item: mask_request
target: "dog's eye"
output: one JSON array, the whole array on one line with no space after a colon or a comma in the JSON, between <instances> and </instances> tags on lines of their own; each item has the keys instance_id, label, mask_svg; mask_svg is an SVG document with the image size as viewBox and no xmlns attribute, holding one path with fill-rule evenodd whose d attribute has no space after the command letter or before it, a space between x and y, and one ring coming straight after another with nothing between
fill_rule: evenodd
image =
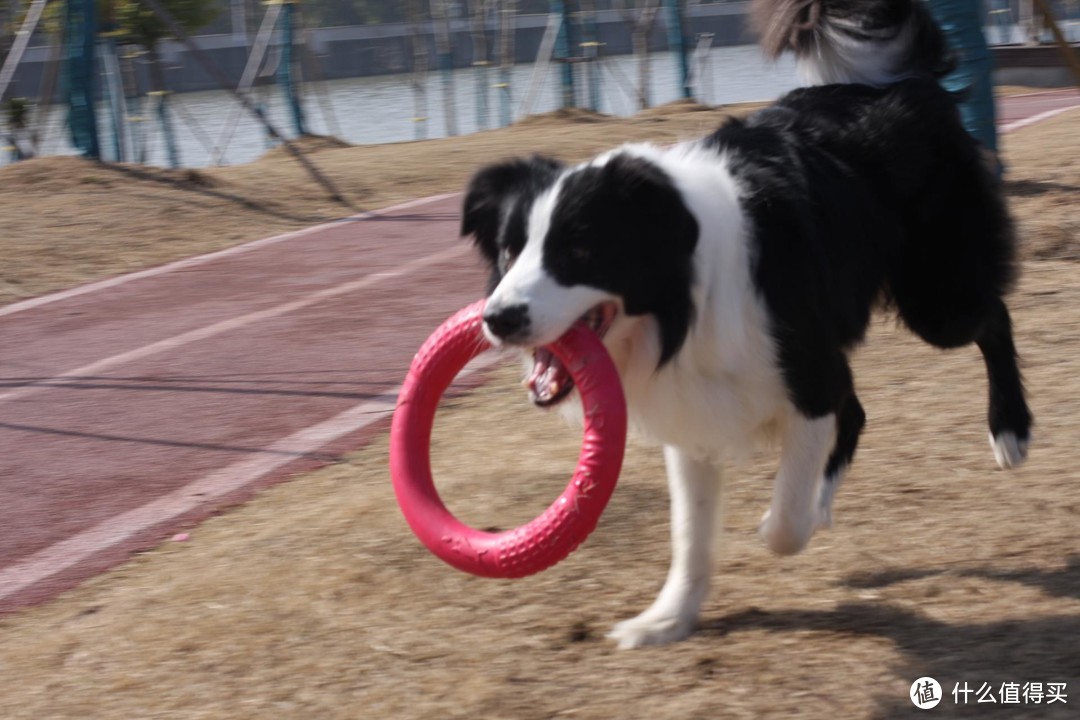
<instances>
[{"instance_id":1,"label":"dog's eye","mask_svg":"<svg viewBox=\"0 0 1080 720\"><path fill-rule=\"evenodd\" d=\"M575 247L570 249L570 253L572 259L578 262L584 262L589 260L591 256L591 249L584 247Z\"/></svg>"}]
</instances>

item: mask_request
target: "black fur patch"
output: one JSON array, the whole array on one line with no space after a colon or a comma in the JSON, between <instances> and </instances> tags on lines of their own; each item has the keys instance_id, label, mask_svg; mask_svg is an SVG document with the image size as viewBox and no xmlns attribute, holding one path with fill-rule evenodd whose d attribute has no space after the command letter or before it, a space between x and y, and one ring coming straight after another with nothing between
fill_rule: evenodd
<instances>
[{"instance_id":1,"label":"black fur patch","mask_svg":"<svg viewBox=\"0 0 1080 720\"><path fill-rule=\"evenodd\" d=\"M492 270L488 285L489 294L497 286L506 268L506 261L517 256L525 245L529 211L536 196L555 182L563 166L556 160L539 155L526 159L514 159L487 166L474 175L469 184L463 206L461 232L463 236L472 235L476 246L491 266Z\"/></svg>"},{"instance_id":2,"label":"black fur patch","mask_svg":"<svg viewBox=\"0 0 1080 720\"><path fill-rule=\"evenodd\" d=\"M612 292L623 299L625 312L630 315L652 314L657 318L661 337L661 366L673 357L685 340L694 315L691 287L693 282L693 255L698 239L699 227L668 174L647 159L619 153L601 167L587 167L569 174L562 183L543 249L543 267L563 286L584 285Z\"/></svg>"},{"instance_id":3,"label":"black fur patch","mask_svg":"<svg viewBox=\"0 0 1080 720\"><path fill-rule=\"evenodd\" d=\"M864 417L856 397L846 353L863 338L875 302L891 302L911 331L942 349L978 342L990 371L991 429L1026 439L1031 425L1003 299L1015 277L1015 238L999 187L978 146L962 127L953 97L930 78L917 77L881 89L862 85L836 85L799 89L744 120L731 120L701 142L722 156L741 191L739 199L751 231L751 277L767 307L779 365L792 403L809 418L838 412L841 426L829 467L835 472L852 458ZM671 177L649 160L620 152L603 164L565 172L557 162L540 158L503 163L482 170L470 184L462 230L471 235L492 267L491 290L526 242L528 216L536 197L561 180L543 246L543 268L562 286L588 285L620 296L629 315L654 314L659 324L662 366L683 346L696 313L691 294L699 226Z\"/></svg>"},{"instance_id":4,"label":"black fur patch","mask_svg":"<svg viewBox=\"0 0 1080 720\"><path fill-rule=\"evenodd\" d=\"M705 142L730 158L729 166L744 191L742 201L754 229L754 279L769 308L781 366L794 404L811 418L839 410L853 389L844 351L862 339L875 300L889 293L905 323L926 341L943 348L963 345L978 339L1014 279L1014 241L1011 223L990 171L980 160L978 147L962 127L952 98L931 79L910 79L882 89L850 84L798 89L746 120L731 120Z\"/></svg>"}]
</instances>

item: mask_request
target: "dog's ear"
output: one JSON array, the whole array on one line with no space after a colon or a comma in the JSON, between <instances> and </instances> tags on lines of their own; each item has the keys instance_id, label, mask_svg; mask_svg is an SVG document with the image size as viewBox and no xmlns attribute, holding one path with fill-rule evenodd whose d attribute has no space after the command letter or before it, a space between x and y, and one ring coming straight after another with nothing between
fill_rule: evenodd
<instances>
[{"instance_id":1,"label":"dog's ear","mask_svg":"<svg viewBox=\"0 0 1080 720\"><path fill-rule=\"evenodd\" d=\"M485 167L474 175L469 184L463 206L461 236L473 236L475 244L488 260L494 262L498 255L497 239L501 213L505 202L510 197L532 191L536 192L553 182L562 166L558 161L548 157L536 155L529 158L521 158L505 161Z\"/></svg>"}]
</instances>

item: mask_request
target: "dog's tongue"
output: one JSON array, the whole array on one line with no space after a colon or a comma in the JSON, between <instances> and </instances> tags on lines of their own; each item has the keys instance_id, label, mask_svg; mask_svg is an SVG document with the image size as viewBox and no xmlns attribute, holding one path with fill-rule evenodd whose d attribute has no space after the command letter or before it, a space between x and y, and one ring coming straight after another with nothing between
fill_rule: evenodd
<instances>
[{"instance_id":1,"label":"dog's tongue","mask_svg":"<svg viewBox=\"0 0 1080 720\"><path fill-rule=\"evenodd\" d=\"M526 385L529 390L531 400L535 403L543 405L550 402L558 397L560 390L566 386L570 379L564 366L556 356L545 348L539 347L534 350L534 362L532 370L526 381Z\"/></svg>"}]
</instances>

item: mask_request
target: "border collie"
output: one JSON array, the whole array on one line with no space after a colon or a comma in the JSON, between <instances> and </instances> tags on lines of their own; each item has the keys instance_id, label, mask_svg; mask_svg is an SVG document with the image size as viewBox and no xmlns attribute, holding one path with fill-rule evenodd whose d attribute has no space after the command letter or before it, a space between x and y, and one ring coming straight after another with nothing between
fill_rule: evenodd
<instances>
[{"instance_id":1,"label":"border collie","mask_svg":"<svg viewBox=\"0 0 1080 720\"><path fill-rule=\"evenodd\" d=\"M855 391L847 354L863 339L873 308L888 304L914 333L939 349L977 343L989 373L989 439L999 465L1013 467L1025 460L1031 424L1004 298L1015 277L1013 226L993 173L960 121L954 98L936 82L950 67L944 39L919 0L756 0L766 52L793 51L804 76L815 86L798 89L746 119L729 119L709 137L671 147L628 144L573 168L542 156L508 161L483 168L472 178L464 201L462 234L470 236L492 269L483 329L495 344L520 348L532 365L526 382L533 403L546 407L563 403L574 391L566 369L543 347L584 317L603 338L621 376L634 430L663 446L670 489L673 561L666 582L652 606L610 633L622 648L670 642L691 634L711 580L710 548L722 464L768 437L779 439L782 450L771 503L759 533L774 553L790 554L802 551L817 528L830 526L832 497L854 455L866 417Z\"/></svg>"}]
</instances>

